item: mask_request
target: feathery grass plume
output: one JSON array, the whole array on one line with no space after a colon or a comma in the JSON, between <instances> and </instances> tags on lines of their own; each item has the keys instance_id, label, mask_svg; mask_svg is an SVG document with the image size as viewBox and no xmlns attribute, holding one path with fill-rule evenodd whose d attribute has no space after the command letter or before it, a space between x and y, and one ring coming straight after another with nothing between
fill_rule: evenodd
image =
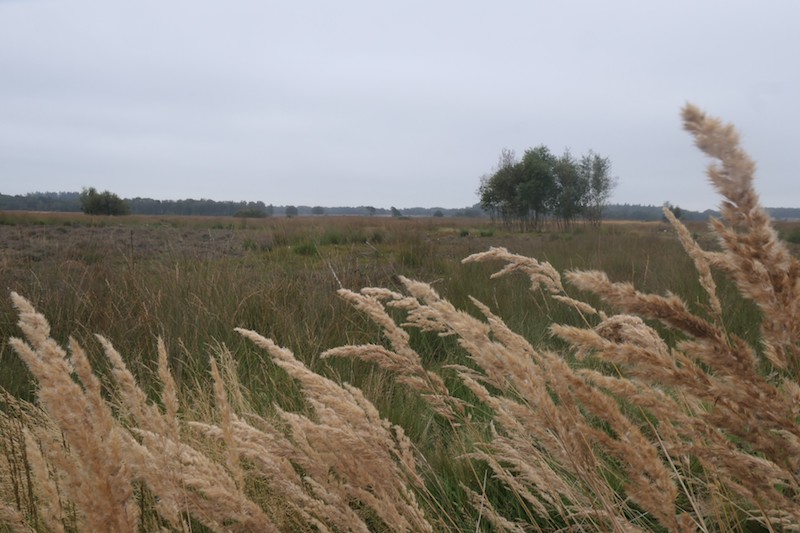
<instances>
[{"instance_id":1,"label":"feathery grass plume","mask_svg":"<svg viewBox=\"0 0 800 533\"><path fill-rule=\"evenodd\" d=\"M277 531L276 526L260 507L250 500L242 489L244 482L240 472L233 471L233 475L212 457L187 443L181 438L177 414L178 408L175 385L168 368L166 351L160 339L158 344L159 360L159 374L162 380L165 410L165 415L154 405L147 403L146 397L127 368L121 356L107 340L98 336L112 367L112 374L116 379L125 408L132 414L138 426L131 430L141 441L141 445L133 443L128 451L128 458L137 475L158 498L156 505L157 512L176 529L184 528L181 514L186 513L212 529L219 530L223 524L236 523L240 529L247 530ZM238 465L238 454L233 463ZM220 391L216 390L218 403ZM226 462L232 462L229 454Z\"/></svg>"},{"instance_id":2,"label":"feathery grass plume","mask_svg":"<svg viewBox=\"0 0 800 533\"><path fill-rule=\"evenodd\" d=\"M290 429L290 435L298 450L308 458L299 464L308 476L327 491L341 494L343 500L358 502L368 508L391 530L434 531L409 484L422 490L423 484L417 470L413 456L407 452L413 447L400 429L392 427L358 389L346 385L342 386L311 371L288 350L252 331L238 328L238 332L268 352L272 360L300 384L303 389L306 400L313 409L316 421L298 414L278 411Z\"/></svg>"},{"instance_id":3,"label":"feathery grass plume","mask_svg":"<svg viewBox=\"0 0 800 533\"><path fill-rule=\"evenodd\" d=\"M588 384L556 355L533 347L521 336L513 332L484 306L475 302L488 321L488 332L485 324L442 299L429 285L401 278L410 294L430 309L429 318L437 320L441 329L454 332L472 360L481 368L487 381L505 395L494 402L487 389L477 390L475 381L462 373L462 378L480 398L493 407L495 420L511 440L521 443L532 438L546 453L549 461L557 461L560 469L582 488L551 494L552 501L582 493L594 495L596 501L581 508L592 512L601 527L635 523L626 516L626 505L615 502L616 496L602 476L608 465L594 450L598 446L627 466L626 493L631 500L654 514L664 524L674 528L678 526L674 504L677 493L669 472L647 444L647 439L636 426L627 419L613 400ZM516 467L516 479L524 483L525 478L519 475L528 465ZM542 460L537 460L528 470L540 468ZM513 463L508 455L498 455L500 459Z\"/></svg>"},{"instance_id":4,"label":"feathery grass plume","mask_svg":"<svg viewBox=\"0 0 800 533\"><path fill-rule=\"evenodd\" d=\"M228 401L234 413L254 412L249 392L242 384L239 378L239 372L236 359L234 355L226 345L219 343L213 348L221 379L228 396Z\"/></svg>"},{"instance_id":5,"label":"feathery grass plume","mask_svg":"<svg viewBox=\"0 0 800 533\"><path fill-rule=\"evenodd\" d=\"M283 514L282 522L300 527L312 523L322 530L335 529L358 531L368 531L366 524L348 504L348 500L337 493L331 492L308 476L301 476L295 466L303 464L303 455L297 451L295 444L275 428L274 424L254 415L249 415L256 425L250 424L240 419L234 422L234 434L241 457L252 463L253 472L268 481L271 498L266 504L274 519ZM219 427L199 422L190 422L191 426L198 429L210 438L223 439L223 431Z\"/></svg>"},{"instance_id":6,"label":"feathery grass plume","mask_svg":"<svg viewBox=\"0 0 800 533\"><path fill-rule=\"evenodd\" d=\"M461 378L477 397L493 409L495 421L503 430L480 452L469 457L484 459L521 499L529 502L538 513L546 515L544 502L558 503L566 520L571 521L579 514L599 528L634 528L636 512L621 502L604 477L609 466L593 449L599 445L623 464L629 465L627 472L628 498L657 515L659 520L673 528L678 528L674 503L677 492L670 478L670 472L650 449L643 434L621 414L617 405L605 395L589 386L555 355L534 349L525 339L510 330L482 304L475 302L486 318L486 323L454 308L428 285L400 277L411 297L386 293L391 299L387 305L408 311L405 325L438 332L442 335L457 335L458 341L483 372L478 379L472 371L461 369ZM500 391L500 396L491 393L479 380L487 383ZM600 429L596 420L601 420L612 428L610 432ZM563 477L569 479L568 483L554 481ZM525 455L518 453L520 449L528 451ZM560 296L564 289L556 288Z\"/></svg>"},{"instance_id":7,"label":"feathery grass plume","mask_svg":"<svg viewBox=\"0 0 800 533\"><path fill-rule=\"evenodd\" d=\"M712 220L713 227L718 236L726 258L724 265L735 281L742 295L756 303L764 316L761 324L765 354L772 364L781 369L788 369L795 377L800 369L800 348L798 344L800 333L800 263L788 250L775 231L769 216L760 204L759 198L752 184L755 165L740 146L738 134L733 126L724 124L717 118L710 117L693 105L687 104L683 111L684 127L694 136L697 147L719 163L709 165L707 172L711 182L726 199L721 206L723 220Z\"/></svg>"},{"instance_id":8,"label":"feathery grass plume","mask_svg":"<svg viewBox=\"0 0 800 533\"><path fill-rule=\"evenodd\" d=\"M145 481L150 490L157 496L156 511L176 529L182 529L181 511L190 507L184 502L180 462L177 454L169 452L176 445L180 446L180 431L177 415L178 408L174 382L168 369L166 352L162 339L158 339L158 373L163 385L162 397L165 406L166 414L162 414L157 407L149 403L145 394L139 387L133 375L126 366L121 355L105 337L98 335L98 339L111 365L111 373L116 385L114 389L115 403L121 411L132 417L133 431L145 435L159 436L159 438L142 439L144 447L134 446L129 458L133 465L139 464L137 476Z\"/></svg>"},{"instance_id":9,"label":"feathery grass plume","mask_svg":"<svg viewBox=\"0 0 800 533\"><path fill-rule=\"evenodd\" d=\"M51 442L60 447L63 440L62 433L42 409L25 401L13 397L0 389L0 455L5 459L0 461L0 502L14 502L14 508L24 516L26 522L32 529L39 529L43 526L52 531L58 531L66 527L75 528L74 520L63 517L64 500L62 492L56 487L61 473L49 463L44 451ZM59 526L59 517L62 522Z\"/></svg>"},{"instance_id":10,"label":"feathery grass plume","mask_svg":"<svg viewBox=\"0 0 800 533\"><path fill-rule=\"evenodd\" d=\"M56 482L50 474L47 462L38 444L29 430L25 431L26 458L34 481L33 486L39 494L37 509L48 531L61 532L65 531L63 506Z\"/></svg>"},{"instance_id":11,"label":"feathery grass plume","mask_svg":"<svg viewBox=\"0 0 800 533\"><path fill-rule=\"evenodd\" d=\"M226 443L226 454L235 448L241 460L240 465L249 464L243 472L251 484L258 479L255 490L261 490L262 494L251 494L283 531L304 529L312 525L323 531L334 530L367 531L366 523L350 506L346 496L328 490L307 475L308 469L302 465L309 462L285 433L285 425L275 420L269 421L249 411L243 412L246 420L236 415L237 411L241 412L249 403L241 386L235 373L233 355L221 344L217 349L224 370L218 374L225 386L225 394L236 399L235 410L233 404L228 404L232 411L230 433L226 438L225 428L199 421L190 421L189 426L200 431L204 436ZM235 446L227 445L232 436Z\"/></svg>"},{"instance_id":12,"label":"feathery grass plume","mask_svg":"<svg viewBox=\"0 0 800 533\"><path fill-rule=\"evenodd\" d=\"M162 416L156 407L149 404L116 350L105 338L99 338L112 365L112 369L125 409L140 427L124 428L114 416L111 407L103 398L99 380L94 376L84 351L74 340L70 341L71 362L66 359L66 354L49 335L47 321L23 298L13 293L14 303L20 314L20 326L29 342L12 339L11 344L39 380L38 399L63 435L63 440L42 440L44 455L58 472L65 499L79 510L78 528L94 531L131 531L139 526L139 508L132 485L140 480L158 497L157 510L176 529L186 529L180 514L185 513L214 530L228 529L278 531L261 508L249 500L222 466L201 452L174 439L175 421ZM43 467L34 455L28 459L38 478L44 478ZM39 489L48 490L45 483ZM173 386L165 383L167 391ZM73 371L79 382L72 378Z\"/></svg>"},{"instance_id":13,"label":"feathery grass plume","mask_svg":"<svg viewBox=\"0 0 800 533\"><path fill-rule=\"evenodd\" d=\"M798 502L790 495L798 493L798 444L796 362L798 335L798 264L778 239L752 188L753 164L738 146L736 131L690 106L684 112L687 128L696 136L699 147L723 163L708 170L712 181L728 200L722 207L726 223L715 221L711 226L720 236L724 252L715 254L703 252L678 222L672 219L686 251L694 259L717 325L693 314L676 295L659 296L640 293L629 283L611 283L603 272L569 272L566 279L579 289L593 292L618 310L659 321L689 337L669 349L647 325L635 316L611 316L592 330L554 325L551 329L558 336L573 344L581 355L591 353L615 365L621 376L611 377L584 370L580 374L639 407L658 420L659 443L670 456L664 459L676 464L682 456L698 458L711 482L708 487L724 487L709 498L745 498L731 504L750 506L751 520L784 524L798 519ZM766 357L779 368L789 368L793 371L781 379L759 373L757 350L724 328L710 266L720 267L732 274L741 293L758 304L764 317L762 328ZM659 393L663 386L670 396Z\"/></svg>"},{"instance_id":14,"label":"feathery grass plume","mask_svg":"<svg viewBox=\"0 0 800 533\"><path fill-rule=\"evenodd\" d=\"M557 335L577 347L579 353L591 352L601 359L613 363L623 375L647 384L651 394L643 396L637 388L622 389L625 379L616 380L616 387L605 381L607 389L656 415L662 423L659 427L664 433L662 443L674 460L687 454L694 456L729 489L750 501L771 508L770 515L797 513L797 505L782 493L787 489L796 491L797 482L793 477L800 451L796 447L798 428L793 417L794 408L782 392L757 373L754 351L738 338L690 313L684 304L675 296L663 297L639 293L629 284L611 283L605 274L597 272L571 272L566 278L579 288L593 292L620 309L658 319L690 336L690 340L679 342L672 351L636 316L612 316L591 330L555 325L551 329ZM656 410L653 392L665 386L680 398L682 406ZM765 454L767 459L758 458L750 454L750 450ZM706 372L698 363L706 364L713 372ZM732 442L743 443L738 448Z\"/></svg>"},{"instance_id":15,"label":"feathery grass plume","mask_svg":"<svg viewBox=\"0 0 800 533\"><path fill-rule=\"evenodd\" d=\"M30 477L30 471L27 464L26 450L24 444L24 433L23 416L18 407L20 402L3 391L0 395L2 409L0 409L0 453L4 459L0 461L0 502L14 502L14 508L18 511L24 511L31 515L35 514L35 502L31 497L27 485L27 481Z\"/></svg>"},{"instance_id":16,"label":"feathery grass plume","mask_svg":"<svg viewBox=\"0 0 800 533\"><path fill-rule=\"evenodd\" d=\"M35 310L29 302L17 294L12 292L12 300L20 315L19 325L27 338L27 342L13 337L9 342L40 383L37 395L40 403L59 426L63 434L65 446L60 449L50 448L50 458L56 467L67 474L63 489L79 511L83 526L90 530L104 530L127 531L135 528L138 520L138 511L130 482L130 473L124 456L125 436L115 424L111 410L102 399L99 382L93 374L84 352L76 342L71 341L72 365L67 361L66 354L50 336L50 329L45 318ZM80 380L80 385L70 377L73 369Z\"/></svg>"},{"instance_id":17,"label":"feathery grass plume","mask_svg":"<svg viewBox=\"0 0 800 533\"><path fill-rule=\"evenodd\" d=\"M175 442L179 441L180 437L180 431L178 417L179 402L177 396L177 387L169 368L167 351L163 339L159 337L157 341L157 347L158 357L157 370L158 376L163 388L161 396L165 411L164 416L164 433L167 438Z\"/></svg>"},{"instance_id":18,"label":"feathery grass plume","mask_svg":"<svg viewBox=\"0 0 800 533\"><path fill-rule=\"evenodd\" d=\"M111 374L117 386L112 390L118 397L115 402L120 408L126 411L141 428L158 433L163 433L167 431L164 418L156 407L148 402L147 396L140 388L135 378L125 364L121 354L116 350L111 342L100 334L95 336L100 343L111 366Z\"/></svg>"},{"instance_id":19,"label":"feathery grass plume","mask_svg":"<svg viewBox=\"0 0 800 533\"><path fill-rule=\"evenodd\" d=\"M179 504L178 511L185 512L198 521L215 531L231 529L241 531L279 531L268 515L240 490L224 466L197 449L186 444L165 440L163 436L142 430L133 429L134 434L142 439L142 446L132 448L128 459L138 474L157 497L162 498L171 505ZM157 465L165 463L165 459L170 462L170 467L180 475L177 487L171 478L162 475ZM174 517L164 514L166 518L174 525Z\"/></svg>"},{"instance_id":20,"label":"feathery grass plume","mask_svg":"<svg viewBox=\"0 0 800 533\"><path fill-rule=\"evenodd\" d=\"M706 292L709 300L709 306L715 319L718 320L722 317L722 309L721 304L717 295L716 283L713 278L711 271L711 262L706 252L702 250L695 240L694 240L686 227L676 218L671 209L665 206L663 209L663 213L674 229L679 238L682 245L687 254L691 257L698 272L700 284Z\"/></svg>"},{"instance_id":21,"label":"feathery grass plume","mask_svg":"<svg viewBox=\"0 0 800 533\"><path fill-rule=\"evenodd\" d=\"M392 351L380 345L370 344L356 346L348 345L327 350L321 354L320 358L337 357L345 357L356 358L376 363L381 367L396 374L398 381L421 393L435 411L449 420L455 420L458 413L463 412L463 402L451 396L443 380L439 375L424 368L420 355L410 346L408 333L396 324L385 309L383 302L388 300L397 307L399 301L414 304L401 295L385 289L365 288L359 293L344 289L337 290L338 294L357 309L363 312L382 328L385 335L392 345ZM429 331L436 327L433 322L428 322L424 330ZM415 318L417 323L425 323L425 318L421 314ZM420 308L408 310L410 314L422 312Z\"/></svg>"},{"instance_id":22,"label":"feathery grass plume","mask_svg":"<svg viewBox=\"0 0 800 533\"><path fill-rule=\"evenodd\" d=\"M583 316L599 315L601 318L605 318L603 312L597 310L589 304L569 296L564 289L560 273L547 261L539 261L533 258L511 253L504 247L491 247L488 251L473 254L461 260L463 264L495 260L504 261L507 265L499 271L491 275L489 279L494 279L517 272L522 272L530 278L532 290L542 287L546 289L549 296L555 300L575 308Z\"/></svg>"},{"instance_id":23,"label":"feathery grass plume","mask_svg":"<svg viewBox=\"0 0 800 533\"><path fill-rule=\"evenodd\" d=\"M216 403L226 449L226 465L240 488L244 488L244 474L240 465L236 442L233 433L233 427L236 417L232 410L228 401L227 394L221 376L217 367L216 360L212 356L211 361L211 371Z\"/></svg>"}]
</instances>

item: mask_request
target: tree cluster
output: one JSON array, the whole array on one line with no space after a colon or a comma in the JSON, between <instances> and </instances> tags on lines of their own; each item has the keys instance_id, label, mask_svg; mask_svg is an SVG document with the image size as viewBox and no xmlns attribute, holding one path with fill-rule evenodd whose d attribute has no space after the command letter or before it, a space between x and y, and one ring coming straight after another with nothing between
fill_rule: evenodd
<instances>
[{"instance_id":1,"label":"tree cluster","mask_svg":"<svg viewBox=\"0 0 800 533\"><path fill-rule=\"evenodd\" d=\"M218 201L207 199L158 200L150 198L142 198L138 197L128 200L134 214L155 215L177 215L198 216L255 216L255 212L261 214L257 216L272 216L274 212L274 206L266 204L262 201ZM250 215L243 213L252 213Z\"/></svg>"},{"instance_id":2,"label":"tree cluster","mask_svg":"<svg viewBox=\"0 0 800 533\"><path fill-rule=\"evenodd\" d=\"M616 182L610 173L611 161L591 151L577 159L567 150L560 156L554 155L547 146L541 145L525 151L521 160L517 159L513 151L505 149L501 152L497 169L493 174L482 177L479 191L481 207L493 218L510 226L517 225L522 231L540 230L547 219L555 220L561 227L568 227L580 217L595 226L600 224L604 207Z\"/></svg>"},{"instance_id":3,"label":"tree cluster","mask_svg":"<svg viewBox=\"0 0 800 533\"><path fill-rule=\"evenodd\" d=\"M100 193L93 187L91 187L82 191L80 195L80 201L81 209L85 214L94 215L126 215L130 213L130 208L126 201L115 194L108 191Z\"/></svg>"}]
</instances>

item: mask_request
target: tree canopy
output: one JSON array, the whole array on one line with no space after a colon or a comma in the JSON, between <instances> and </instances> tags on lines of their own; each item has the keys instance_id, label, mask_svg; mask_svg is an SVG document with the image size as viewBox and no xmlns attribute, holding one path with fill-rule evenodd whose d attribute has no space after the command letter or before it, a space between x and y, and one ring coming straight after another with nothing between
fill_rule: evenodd
<instances>
[{"instance_id":1,"label":"tree canopy","mask_svg":"<svg viewBox=\"0 0 800 533\"><path fill-rule=\"evenodd\" d=\"M565 228L581 217L595 226L600 224L604 207L616 182L610 173L611 161L591 151L577 159L567 150L560 156L555 155L547 146L541 145L526 151L520 161L512 150L502 149L495 173L483 176L478 190L481 207L493 218L498 219L509 225L517 225L522 230L540 230L547 219L552 218Z\"/></svg>"},{"instance_id":2,"label":"tree canopy","mask_svg":"<svg viewBox=\"0 0 800 533\"><path fill-rule=\"evenodd\" d=\"M81 210L85 213L91 215L125 215L130 213L129 205L125 201L115 194L108 191L100 193L93 187L84 188L80 195L80 200Z\"/></svg>"}]
</instances>

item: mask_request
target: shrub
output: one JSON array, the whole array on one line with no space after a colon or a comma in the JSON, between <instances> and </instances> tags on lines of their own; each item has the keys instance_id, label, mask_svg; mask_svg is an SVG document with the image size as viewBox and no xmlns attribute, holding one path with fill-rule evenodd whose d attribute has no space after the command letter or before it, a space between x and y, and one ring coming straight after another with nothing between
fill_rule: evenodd
<instances>
[{"instance_id":1,"label":"shrub","mask_svg":"<svg viewBox=\"0 0 800 533\"><path fill-rule=\"evenodd\" d=\"M130 208L127 202L123 200L118 196L108 191L100 193L93 187L84 189L80 195L80 200L81 210L85 213L91 215L126 215L130 213Z\"/></svg>"}]
</instances>

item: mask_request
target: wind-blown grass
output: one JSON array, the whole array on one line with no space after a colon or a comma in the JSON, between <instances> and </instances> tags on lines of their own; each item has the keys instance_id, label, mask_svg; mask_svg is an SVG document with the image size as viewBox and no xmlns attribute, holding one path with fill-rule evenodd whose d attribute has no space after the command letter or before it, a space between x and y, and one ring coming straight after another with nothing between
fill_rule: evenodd
<instances>
[{"instance_id":1,"label":"wind-blown grass","mask_svg":"<svg viewBox=\"0 0 800 533\"><path fill-rule=\"evenodd\" d=\"M383 368L408 395L412 418L425 418L436 430L413 432L436 443L414 441L407 428L389 422L361 389L316 373L287 349L249 328L235 330L269 357L262 366L276 365L297 385L303 404L293 411L275 404L266 413L252 405L253 392L241 384L233 355L222 345L210 363L210 386L202 380L190 397L173 378L166 344L156 341L158 398L148 397L110 341L98 336L109 368L107 384L98 379L82 346L72 339L65 350L53 339L47 321L23 296L11 294L24 338L9 341L38 383L34 404L6 395L0 417L0 441L6 460L0 468L0 521L13 530L150 530L367 531L548 530L683 531L800 529L800 345L800 267L772 226L752 186L754 165L741 148L734 129L688 105L682 115L699 148L715 160L708 177L723 197L722 218L711 223L719 245L713 252L700 247L681 223L664 210L697 273L703 300L688 303L674 293L651 294L599 271L559 271L549 263L497 248L469 255L464 264L504 263L493 278L523 273L535 290L574 319L549 326L556 342L538 343L515 331L489 306L475 299L462 310L425 283L400 276L396 288L339 289L340 297L378 326L383 339L324 350L321 359L357 359ZM742 299L757 308L758 338L737 336L720 286L733 283ZM441 363L421 352L414 338L439 337L461 355ZM461 510L446 500L451 497L472 505Z\"/></svg>"}]
</instances>

